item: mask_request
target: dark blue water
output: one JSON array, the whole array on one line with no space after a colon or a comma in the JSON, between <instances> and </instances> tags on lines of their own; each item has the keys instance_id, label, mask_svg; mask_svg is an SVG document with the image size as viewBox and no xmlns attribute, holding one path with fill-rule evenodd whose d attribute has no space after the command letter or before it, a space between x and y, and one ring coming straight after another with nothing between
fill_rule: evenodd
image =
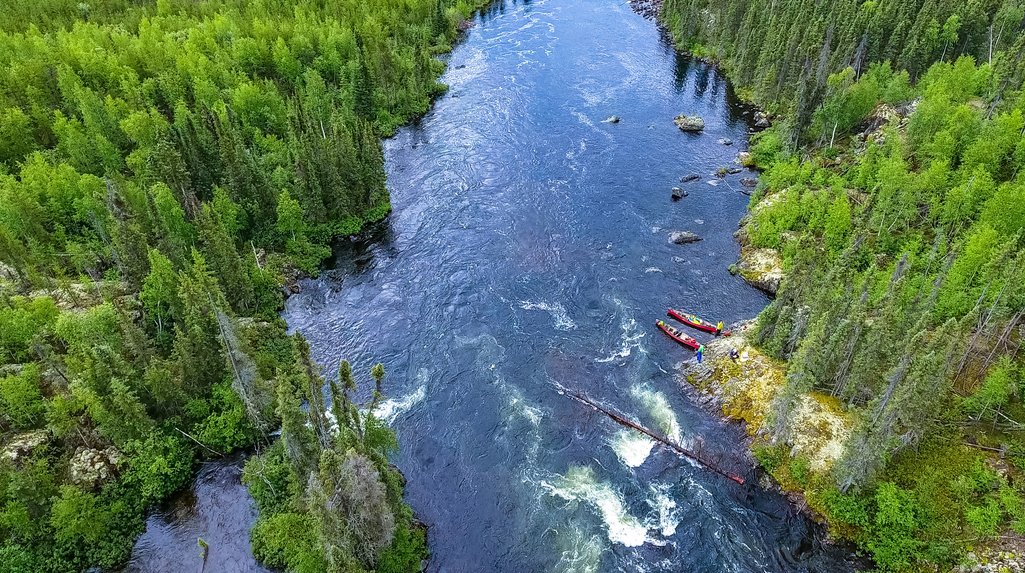
<instances>
[{"instance_id":1,"label":"dark blue water","mask_svg":"<svg viewBox=\"0 0 1025 573\"><path fill-rule=\"evenodd\" d=\"M448 93L420 123L402 130L385 145L394 214L370 234L340 246L334 270L303 284L303 293L290 299L284 315L291 327L305 335L329 373L345 357L363 374L378 360L387 366L388 417L400 435L401 449L394 460L408 477L408 502L430 527L431 571L850 571L842 551L820 547L816 536L783 499L750 486L743 487L684 462L554 391L555 384L578 389L689 445L703 439L705 451L721 454L724 464L750 471L740 431L697 407L676 379L677 368L691 355L659 333L653 323L671 306L693 309L710 318L730 321L755 315L767 300L726 271L739 252L732 235L747 205L735 175L712 186L716 168L731 165L738 148L717 144L718 137L744 142L750 113L736 102L725 78L709 67L676 55L652 24L633 14L625 4L604 0L545 0L499 4L489 10L451 56ZM671 121L680 112L701 114L708 127L698 137L680 132ZM682 201L672 203L669 190L688 172L702 175ZM666 240L672 230L692 230L705 240L681 247ZM602 123L613 113L623 118L620 124Z\"/></svg>"},{"instance_id":2,"label":"dark blue water","mask_svg":"<svg viewBox=\"0 0 1025 573\"><path fill-rule=\"evenodd\" d=\"M363 376L377 360L388 369L384 415L398 431L401 447L394 460L408 478L407 500L429 525L433 572L832 572L853 570L843 550L820 543L820 534L781 497L758 489L740 430L697 406L676 371L692 355L659 333L653 324L672 305L728 322L755 315L768 301L726 271L739 251L732 234L747 205L736 174L718 182L713 172L730 164L746 138L750 113L735 100L726 79L710 67L677 55L651 24L612 0L538 0L493 5L453 53L445 80L451 89L425 118L385 143L394 214L362 237L339 246L334 270L303 284L303 292L289 299L284 316L293 329L305 334L328 374L346 357ZM154 572L200 569L197 536L212 542L207 571L259 572L247 545L254 512L232 461L205 469L193 491L150 520L128 570ZM580 390L691 447L698 447L744 473L749 485L741 486L686 462L555 391L557 385ZM680 112L702 115L707 127L702 135L683 134L671 121ZM670 201L670 189L686 174L700 174L679 203ZM688 246L667 241L673 230L693 230L705 240ZM722 136L738 142L733 148L716 143ZM613 114L623 118L617 125L602 121Z\"/></svg>"}]
</instances>

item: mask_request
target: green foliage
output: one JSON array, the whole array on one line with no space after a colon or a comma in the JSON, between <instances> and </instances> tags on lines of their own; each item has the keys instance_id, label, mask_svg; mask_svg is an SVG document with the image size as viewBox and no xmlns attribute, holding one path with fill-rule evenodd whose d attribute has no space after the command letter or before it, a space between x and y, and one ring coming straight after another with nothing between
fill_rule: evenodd
<instances>
[{"instance_id":1,"label":"green foliage","mask_svg":"<svg viewBox=\"0 0 1025 573\"><path fill-rule=\"evenodd\" d=\"M917 0L907 2L845 1L821 3L808 0L784 3L769 0L708 2L704 0L666 0L660 18L680 48L722 63L742 93L775 110L785 112L794 121L788 130L828 144L834 127L841 133L858 123L880 100L893 103L909 100L909 81L919 79L921 84L932 85L930 66L963 55L978 62L992 60L1002 73L1020 83L1023 61L1002 61L999 54L1020 49L1020 6L1015 0L971 4ZM960 84L943 83L952 94L977 93L993 69L981 71Z\"/></svg>"},{"instance_id":2,"label":"green foliage","mask_svg":"<svg viewBox=\"0 0 1025 573\"><path fill-rule=\"evenodd\" d=\"M419 526L412 521L413 516L408 507L404 507L396 527L394 539L390 547L384 550L381 555L376 569L377 573L406 573L419 571L422 563L428 554L426 535L426 528Z\"/></svg>"},{"instance_id":3,"label":"green foliage","mask_svg":"<svg viewBox=\"0 0 1025 573\"><path fill-rule=\"evenodd\" d=\"M30 346L37 334L46 334L53 325L58 315L58 310L53 300L47 296L31 299L17 297L9 301L10 307L0 307L0 323L3 327L0 331L0 362L9 363L22 362L31 359Z\"/></svg>"},{"instance_id":4,"label":"green foliage","mask_svg":"<svg viewBox=\"0 0 1025 573\"><path fill-rule=\"evenodd\" d=\"M1017 366L1012 362L1010 358L1005 356L995 365L991 369L975 392L964 401L963 406L966 412L978 418L988 411L997 411L1004 406L1014 397L1018 395L1020 374Z\"/></svg>"},{"instance_id":5,"label":"green foliage","mask_svg":"<svg viewBox=\"0 0 1025 573\"><path fill-rule=\"evenodd\" d=\"M889 482L883 482L876 491L875 498L876 513L871 528L874 537L867 544L877 564L885 570L899 571L907 568L916 560L921 543L914 535L919 526L914 511L914 501L910 493Z\"/></svg>"},{"instance_id":6,"label":"green foliage","mask_svg":"<svg viewBox=\"0 0 1025 573\"><path fill-rule=\"evenodd\" d=\"M134 442L128 445L128 453L132 454L125 482L135 488L139 493L144 504L149 505L164 499L170 494L182 487L191 476L193 454L189 446L183 439L170 435L166 436L149 436L144 442Z\"/></svg>"},{"instance_id":7,"label":"green foliage","mask_svg":"<svg viewBox=\"0 0 1025 573\"><path fill-rule=\"evenodd\" d=\"M295 573L320 573L329 569L321 548L317 524L312 516L286 512L263 517L258 521L251 533L254 556L261 562L270 567Z\"/></svg>"},{"instance_id":8,"label":"green foliage","mask_svg":"<svg viewBox=\"0 0 1025 573\"><path fill-rule=\"evenodd\" d=\"M856 541L886 571L913 571L954 565L970 545L986 542L1010 528L1023 530L1021 494L992 470L981 452L961 446L966 440L999 450L1008 445L1015 461L1025 411L1020 390L1021 358L1015 340L1025 309L1024 199L1020 172L1025 163L1025 110L1021 87L1025 73L1023 13L1018 2L966 5L948 2L803 2L666 0L661 17L680 46L722 62L743 93L777 114L773 127L752 138L753 161L764 171L744 233L750 246L777 249L787 272L775 300L759 316L755 340L771 356L788 360L784 398L814 390L837 397L847 409L854 425L844 453L828 475L817 475L787 452L785 424L776 424L777 447L756 449L755 455L785 486L802 490L811 505L827 516L836 533ZM788 417L787 400L777 400L776 419Z\"/></svg>"},{"instance_id":9,"label":"green foliage","mask_svg":"<svg viewBox=\"0 0 1025 573\"><path fill-rule=\"evenodd\" d=\"M42 421L45 410L45 405L40 388L39 366L35 364L29 364L20 373L0 378L0 427L7 427L17 430L24 430L34 427Z\"/></svg>"},{"instance_id":10,"label":"green foliage","mask_svg":"<svg viewBox=\"0 0 1025 573\"><path fill-rule=\"evenodd\" d=\"M388 463L387 454L398 447L394 432L371 413L383 397L382 389L385 373L383 365L375 364L370 373L375 386L371 402L360 406L352 399L359 388L348 361L339 364L339 380L330 382L332 403L328 407L321 396L324 383L310 357L308 345L301 339L296 342L298 354L294 367L279 379L277 408L282 420L282 437L274 446L247 462L243 477L262 515L251 535L254 553L267 565L293 571L418 571L427 551L424 530L416 525L411 511L402 501L403 478ZM338 427L332 429L327 422L329 409Z\"/></svg>"}]
</instances>

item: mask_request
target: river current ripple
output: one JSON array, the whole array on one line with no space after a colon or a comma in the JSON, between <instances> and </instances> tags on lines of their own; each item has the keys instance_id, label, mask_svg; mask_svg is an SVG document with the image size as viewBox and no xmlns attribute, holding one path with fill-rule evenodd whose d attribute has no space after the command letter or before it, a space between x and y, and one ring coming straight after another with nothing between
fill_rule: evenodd
<instances>
[{"instance_id":1,"label":"river current ripple","mask_svg":"<svg viewBox=\"0 0 1025 573\"><path fill-rule=\"evenodd\" d=\"M832 572L854 570L846 551L821 542L822 534L778 495L759 489L740 430L699 407L677 380L677 369L692 356L656 330L654 323L672 305L728 322L754 316L768 299L726 271L739 252L732 235L748 204L738 181L751 172L715 178L745 144L752 111L738 103L727 80L713 68L676 54L654 25L612 0L538 0L496 3L483 14L453 53L443 80L451 87L426 117L384 142L393 215L365 235L338 245L334 267L288 300L283 318L310 341L315 357L332 376L341 357L350 360L368 388L370 365L380 360L387 368L385 416L396 429L402 446L393 459L408 477L407 500L429 526L432 572ZM693 448L696 444L744 473L750 485L740 486L684 461L555 391L555 384L578 389ZM702 135L683 134L671 121L680 112L702 115L707 127ZM694 245L674 245L667 238L673 230L693 230L704 239ZM690 194L679 202L669 200L673 186L684 186ZM681 185L680 177L698 173L699 180Z\"/></svg>"}]
</instances>

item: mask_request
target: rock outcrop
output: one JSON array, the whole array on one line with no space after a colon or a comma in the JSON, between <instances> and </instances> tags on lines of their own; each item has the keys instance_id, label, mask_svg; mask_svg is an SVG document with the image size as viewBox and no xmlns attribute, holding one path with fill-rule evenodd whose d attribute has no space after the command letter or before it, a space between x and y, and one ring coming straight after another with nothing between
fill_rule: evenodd
<instances>
[{"instance_id":1,"label":"rock outcrop","mask_svg":"<svg viewBox=\"0 0 1025 573\"><path fill-rule=\"evenodd\" d=\"M754 127L760 129L765 129L771 127L772 124L769 116L766 112L762 111L755 112L753 117L754 121Z\"/></svg>"},{"instance_id":2,"label":"rock outcrop","mask_svg":"<svg viewBox=\"0 0 1025 573\"><path fill-rule=\"evenodd\" d=\"M694 233L689 231L675 231L669 234L669 241L675 244L687 244L697 242L702 240L701 237Z\"/></svg>"},{"instance_id":3,"label":"rock outcrop","mask_svg":"<svg viewBox=\"0 0 1025 573\"><path fill-rule=\"evenodd\" d=\"M683 183L686 183L696 181L700 179L700 175L696 174L689 174L684 176L679 180Z\"/></svg>"},{"instance_id":4,"label":"rock outcrop","mask_svg":"<svg viewBox=\"0 0 1025 573\"><path fill-rule=\"evenodd\" d=\"M674 118L674 122L680 130L687 132L694 132L694 133L703 131L705 126L703 119L699 116L689 116L685 114L681 114Z\"/></svg>"},{"instance_id":5,"label":"rock outcrop","mask_svg":"<svg viewBox=\"0 0 1025 573\"><path fill-rule=\"evenodd\" d=\"M0 460L6 460L16 464L29 457L36 449L50 441L50 434L45 430L35 430L14 435L5 443L0 450Z\"/></svg>"},{"instance_id":6,"label":"rock outcrop","mask_svg":"<svg viewBox=\"0 0 1025 573\"><path fill-rule=\"evenodd\" d=\"M121 461L121 453L112 446L102 450L87 448L78 448L70 460L69 473L70 481L82 487L92 489L110 481L117 476L118 466Z\"/></svg>"},{"instance_id":7,"label":"rock outcrop","mask_svg":"<svg viewBox=\"0 0 1025 573\"><path fill-rule=\"evenodd\" d=\"M679 187L673 187L672 190L672 197L674 200L678 200L686 196L687 196L687 192L683 189Z\"/></svg>"},{"instance_id":8,"label":"rock outcrop","mask_svg":"<svg viewBox=\"0 0 1025 573\"><path fill-rule=\"evenodd\" d=\"M754 326L754 319L730 326L731 336L717 338L705 344L704 363L688 362L683 371L686 381L710 395L710 403L719 407L724 415L732 419L744 421L749 435L764 435L767 431L766 423L774 398L785 385L786 373L785 364L768 357L750 343L748 339ZM791 456L799 456L808 460L810 470L824 475L842 455L851 434L852 423L835 399L814 393L808 393L801 396L793 414L788 420L793 441L789 444ZM729 355L735 349L737 357L734 361Z\"/></svg>"},{"instance_id":9,"label":"rock outcrop","mask_svg":"<svg viewBox=\"0 0 1025 573\"><path fill-rule=\"evenodd\" d=\"M748 246L742 246L739 260L731 269L750 285L774 296L777 292L783 276L782 260L778 252L773 249L761 248L755 248Z\"/></svg>"}]
</instances>

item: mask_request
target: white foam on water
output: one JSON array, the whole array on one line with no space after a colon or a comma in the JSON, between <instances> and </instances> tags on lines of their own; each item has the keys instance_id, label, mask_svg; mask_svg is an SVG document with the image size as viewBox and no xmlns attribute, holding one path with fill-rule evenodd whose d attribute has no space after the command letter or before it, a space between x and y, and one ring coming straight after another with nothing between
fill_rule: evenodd
<instances>
[{"instance_id":1,"label":"white foam on water","mask_svg":"<svg viewBox=\"0 0 1025 573\"><path fill-rule=\"evenodd\" d=\"M551 303L544 301L528 301L520 301L520 307L525 310L542 310L548 312L554 319L556 329L566 331L575 329L576 325L568 315L566 310L561 303Z\"/></svg>"},{"instance_id":2,"label":"white foam on water","mask_svg":"<svg viewBox=\"0 0 1025 573\"><path fill-rule=\"evenodd\" d=\"M671 484L663 483L652 483L650 487L650 495L647 502L653 507L655 514L653 529L659 530L662 536L667 538L675 535L677 527L682 519L677 504L671 495Z\"/></svg>"},{"instance_id":3,"label":"white foam on water","mask_svg":"<svg viewBox=\"0 0 1025 573\"><path fill-rule=\"evenodd\" d=\"M592 507L602 517L609 541L628 547L637 547L643 545L648 539L646 526L628 511L622 495L609 484L598 480L592 468L588 466L571 466L564 476L559 477L552 483L542 480L541 485L552 495L573 502L582 502Z\"/></svg>"},{"instance_id":4,"label":"white foam on water","mask_svg":"<svg viewBox=\"0 0 1025 573\"><path fill-rule=\"evenodd\" d=\"M636 320L625 315L621 320L620 325L621 331L619 348L607 356L600 358L594 360L599 363L608 363L624 359L630 356L634 349L644 352L641 342L646 335L644 331L638 328ZM614 299L617 306L621 308L622 304L618 299Z\"/></svg>"},{"instance_id":5,"label":"white foam on water","mask_svg":"<svg viewBox=\"0 0 1025 573\"><path fill-rule=\"evenodd\" d=\"M667 398L662 393L643 386L634 386L631 390L631 395L646 408L656 423L656 428L677 444L681 442L682 431L676 416Z\"/></svg>"},{"instance_id":6,"label":"white foam on water","mask_svg":"<svg viewBox=\"0 0 1025 573\"><path fill-rule=\"evenodd\" d=\"M605 542L597 535L588 535L579 528L574 527L567 529L559 529L556 534L556 545L559 550L560 558L552 570L557 573L594 573L598 571L602 554L605 549Z\"/></svg>"},{"instance_id":7,"label":"white foam on water","mask_svg":"<svg viewBox=\"0 0 1025 573\"><path fill-rule=\"evenodd\" d=\"M657 272L662 274L663 270L657 267L647 267L644 272L647 274L648 273L652 273Z\"/></svg>"},{"instance_id":8,"label":"white foam on water","mask_svg":"<svg viewBox=\"0 0 1025 573\"><path fill-rule=\"evenodd\" d=\"M415 391L401 398L391 398L380 403L374 410L375 417L390 425L403 413L407 412L420 403L426 398L426 385L420 384Z\"/></svg>"},{"instance_id":9,"label":"white foam on water","mask_svg":"<svg viewBox=\"0 0 1025 573\"><path fill-rule=\"evenodd\" d=\"M613 437L610 444L612 448L623 463L627 466L633 468L640 467L647 459L655 445L655 441L635 431L627 429L620 429Z\"/></svg>"}]
</instances>

